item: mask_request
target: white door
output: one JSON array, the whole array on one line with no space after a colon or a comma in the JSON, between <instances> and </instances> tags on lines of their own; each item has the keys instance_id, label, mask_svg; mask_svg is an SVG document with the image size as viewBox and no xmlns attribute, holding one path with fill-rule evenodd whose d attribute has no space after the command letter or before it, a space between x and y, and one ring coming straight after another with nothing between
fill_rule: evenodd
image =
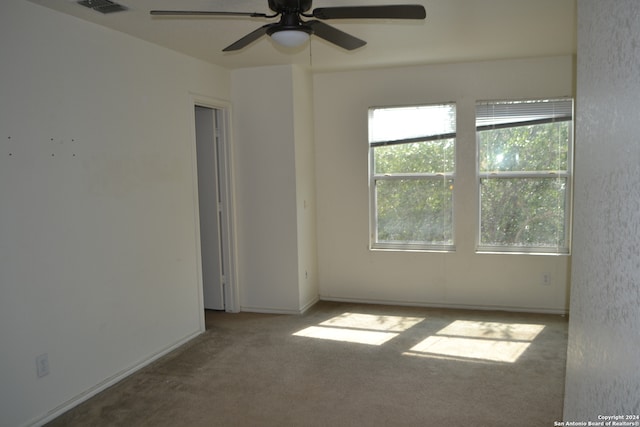
<instances>
[{"instance_id":1,"label":"white door","mask_svg":"<svg viewBox=\"0 0 640 427\"><path fill-rule=\"evenodd\" d=\"M219 168L218 111L211 108L195 106L197 166L201 248L204 304L204 309L224 310L224 280L221 223L221 200Z\"/></svg>"}]
</instances>

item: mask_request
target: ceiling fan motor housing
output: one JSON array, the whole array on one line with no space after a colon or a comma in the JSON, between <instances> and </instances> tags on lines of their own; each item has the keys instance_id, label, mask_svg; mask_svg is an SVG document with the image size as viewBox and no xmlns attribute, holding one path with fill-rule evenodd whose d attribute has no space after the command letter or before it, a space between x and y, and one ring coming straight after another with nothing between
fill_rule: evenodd
<instances>
[{"instance_id":1,"label":"ceiling fan motor housing","mask_svg":"<svg viewBox=\"0 0 640 427\"><path fill-rule=\"evenodd\" d=\"M281 18L278 24L267 29L267 33L270 37L274 33L282 31L299 31L304 32L308 34L312 34L313 32L312 28L300 20L298 14L294 12L289 12L285 13L282 13Z\"/></svg>"},{"instance_id":2,"label":"ceiling fan motor housing","mask_svg":"<svg viewBox=\"0 0 640 427\"><path fill-rule=\"evenodd\" d=\"M300 13L308 11L311 7L312 3L312 0L268 0L269 8L275 12L283 13L292 12L298 12Z\"/></svg>"}]
</instances>

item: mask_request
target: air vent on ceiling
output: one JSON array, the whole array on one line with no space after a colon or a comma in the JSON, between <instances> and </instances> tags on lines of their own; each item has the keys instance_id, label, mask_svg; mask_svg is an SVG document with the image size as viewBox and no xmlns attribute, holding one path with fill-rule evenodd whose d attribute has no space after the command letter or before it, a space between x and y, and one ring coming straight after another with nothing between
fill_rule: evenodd
<instances>
[{"instance_id":1,"label":"air vent on ceiling","mask_svg":"<svg viewBox=\"0 0 640 427\"><path fill-rule=\"evenodd\" d=\"M127 10L127 8L122 5L109 0L81 0L76 3L84 6L105 14L110 13Z\"/></svg>"}]
</instances>

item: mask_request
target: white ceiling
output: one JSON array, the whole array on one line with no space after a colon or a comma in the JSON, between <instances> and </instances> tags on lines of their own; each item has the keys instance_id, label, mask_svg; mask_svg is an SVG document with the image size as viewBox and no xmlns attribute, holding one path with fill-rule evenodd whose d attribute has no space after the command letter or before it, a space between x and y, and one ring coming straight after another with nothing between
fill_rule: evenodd
<instances>
[{"instance_id":1,"label":"white ceiling","mask_svg":"<svg viewBox=\"0 0 640 427\"><path fill-rule=\"evenodd\" d=\"M373 20L332 20L327 23L366 41L365 47L349 52L312 36L311 43L296 50L285 50L266 37L237 52L223 53L222 49L258 27L273 21L255 18L171 18L151 17L148 12L153 9L205 10L270 13L266 0L116 0L127 7L127 11L110 14L102 14L77 4L75 0L28 0L33 2L134 36L230 69L237 68L294 63L311 66L315 71L500 59L576 54L576 0L315 0L313 7L372 5L413 3L424 4L428 16L425 21Z\"/></svg>"}]
</instances>

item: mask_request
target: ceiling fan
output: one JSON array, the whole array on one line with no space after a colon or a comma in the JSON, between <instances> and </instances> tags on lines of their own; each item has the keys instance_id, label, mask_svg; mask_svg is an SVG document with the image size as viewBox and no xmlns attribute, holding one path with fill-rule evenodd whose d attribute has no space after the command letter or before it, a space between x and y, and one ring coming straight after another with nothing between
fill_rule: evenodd
<instances>
[{"instance_id":1,"label":"ceiling fan","mask_svg":"<svg viewBox=\"0 0 640 427\"><path fill-rule=\"evenodd\" d=\"M363 6L348 6L317 8L308 13L311 8L312 0L268 0L268 5L273 14L242 12L170 10L151 10L150 14L156 16L197 16L261 18L270 19L279 17L279 21L264 25L223 49L224 52L240 50L266 34L279 44L288 47L297 47L305 43L311 35L315 35L346 50L353 50L366 45L365 41L344 32L319 20L344 19L423 19L427 16L423 5L404 4L400 5ZM317 19L303 20L302 17Z\"/></svg>"}]
</instances>

